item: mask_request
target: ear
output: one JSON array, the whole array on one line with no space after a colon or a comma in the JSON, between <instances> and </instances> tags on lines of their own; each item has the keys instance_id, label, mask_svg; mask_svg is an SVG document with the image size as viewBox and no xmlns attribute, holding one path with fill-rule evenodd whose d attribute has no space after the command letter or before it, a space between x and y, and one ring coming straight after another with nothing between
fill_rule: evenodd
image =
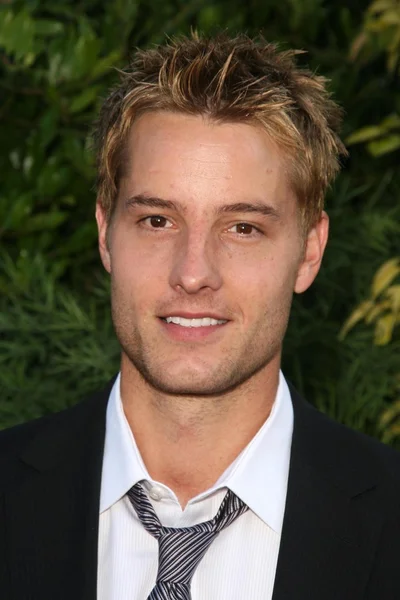
<instances>
[{"instance_id":1,"label":"ear","mask_svg":"<svg viewBox=\"0 0 400 600\"><path fill-rule=\"evenodd\" d=\"M309 232L306 239L305 248L302 261L299 267L294 288L295 293L301 293L308 289L313 282L319 271L328 237L329 227L329 217L324 210L318 222Z\"/></svg>"},{"instance_id":2,"label":"ear","mask_svg":"<svg viewBox=\"0 0 400 600\"><path fill-rule=\"evenodd\" d=\"M105 212L98 199L96 205L96 210L95 214L98 228L99 244L99 250L101 259L104 267L109 274L111 271L111 258L110 254L108 238L107 233L109 225Z\"/></svg>"}]
</instances>

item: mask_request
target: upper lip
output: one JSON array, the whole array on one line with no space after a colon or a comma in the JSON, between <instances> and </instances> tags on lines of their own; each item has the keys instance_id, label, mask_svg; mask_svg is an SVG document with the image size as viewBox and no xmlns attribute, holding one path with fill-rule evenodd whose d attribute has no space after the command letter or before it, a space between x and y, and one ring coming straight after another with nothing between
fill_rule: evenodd
<instances>
[{"instance_id":1,"label":"upper lip","mask_svg":"<svg viewBox=\"0 0 400 600\"><path fill-rule=\"evenodd\" d=\"M191 313L183 311L172 311L162 315L161 319L162 318L171 317L181 317L187 319L192 319L209 318L217 320L229 320L225 317L214 313L206 312L201 312Z\"/></svg>"}]
</instances>

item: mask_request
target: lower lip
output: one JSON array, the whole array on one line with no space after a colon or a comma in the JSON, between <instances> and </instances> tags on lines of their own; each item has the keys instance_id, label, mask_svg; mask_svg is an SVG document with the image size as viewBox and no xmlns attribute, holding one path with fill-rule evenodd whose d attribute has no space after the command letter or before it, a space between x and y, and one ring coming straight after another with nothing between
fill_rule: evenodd
<instances>
[{"instance_id":1,"label":"lower lip","mask_svg":"<svg viewBox=\"0 0 400 600\"><path fill-rule=\"evenodd\" d=\"M172 323L168 323L162 319L159 320L169 336L173 339L179 341L198 341L203 340L221 331L226 327L227 323L219 325L214 325L199 327L185 327Z\"/></svg>"}]
</instances>

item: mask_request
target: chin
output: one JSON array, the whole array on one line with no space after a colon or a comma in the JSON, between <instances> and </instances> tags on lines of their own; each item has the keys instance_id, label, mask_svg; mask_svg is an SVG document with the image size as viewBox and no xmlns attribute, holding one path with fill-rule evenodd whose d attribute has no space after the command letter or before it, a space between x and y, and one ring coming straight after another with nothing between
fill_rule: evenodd
<instances>
[{"instance_id":1,"label":"chin","mask_svg":"<svg viewBox=\"0 0 400 600\"><path fill-rule=\"evenodd\" d=\"M171 371L169 368L167 377L165 368L151 370L144 369L139 370L143 378L154 390L167 395L193 397L198 396L207 397L220 396L230 392L245 382L255 372L227 372L223 373L221 369L212 373L210 367L201 373L197 369L189 370L181 370Z\"/></svg>"},{"instance_id":2,"label":"chin","mask_svg":"<svg viewBox=\"0 0 400 600\"><path fill-rule=\"evenodd\" d=\"M227 387L223 382L217 382L212 380L209 375L203 375L201 376L197 373L188 374L187 371L184 375L178 373L174 376L163 377L158 375L152 376L150 373L142 374L148 384L159 392L170 395L191 396L208 396L223 393Z\"/></svg>"},{"instance_id":3,"label":"chin","mask_svg":"<svg viewBox=\"0 0 400 600\"><path fill-rule=\"evenodd\" d=\"M141 377L143 381L155 391L166 395L185 396L218 396L226 394L236 389L254 376L270 362L270 356L263 356L257 361L252 361L245 364L231 361L201 360L190 360L190 358L175 360L167 359L138 352L136 347L136 352L124 352L125 356L130 364Z\"/></svg>"}]
</instances>

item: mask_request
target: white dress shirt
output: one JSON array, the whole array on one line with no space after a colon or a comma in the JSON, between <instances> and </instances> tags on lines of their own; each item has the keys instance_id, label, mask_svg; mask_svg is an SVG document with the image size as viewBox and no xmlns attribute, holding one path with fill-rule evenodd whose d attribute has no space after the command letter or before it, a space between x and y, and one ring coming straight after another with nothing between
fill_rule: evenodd
<instances>
[{"instance_id":1,"label":"white dress shirt","mask_svg":"<svg viewBox=\"0 0 400 600\"><path fill-rule=\"evenodd\" d=\"M212 519L216 514L228 487L248 505L249 509L216 537L195 571L191 585L192 600L271 600L279 548L286 497L293 423L293 409L287 383L280 372L278 390L271 414L256 435L211 488L191 499L183 511L174 492L162 483L152 480L143 462L123 410L120 394L120 377L117 378L111 392L106 414L106 432L101 485L98 562L98 600L146 600L155 583L158 565L158 542L142 526L125 492L140 480L148 491L151 503L162 524L171 527L187 527Z\"/></svg>"}]
</instances>

